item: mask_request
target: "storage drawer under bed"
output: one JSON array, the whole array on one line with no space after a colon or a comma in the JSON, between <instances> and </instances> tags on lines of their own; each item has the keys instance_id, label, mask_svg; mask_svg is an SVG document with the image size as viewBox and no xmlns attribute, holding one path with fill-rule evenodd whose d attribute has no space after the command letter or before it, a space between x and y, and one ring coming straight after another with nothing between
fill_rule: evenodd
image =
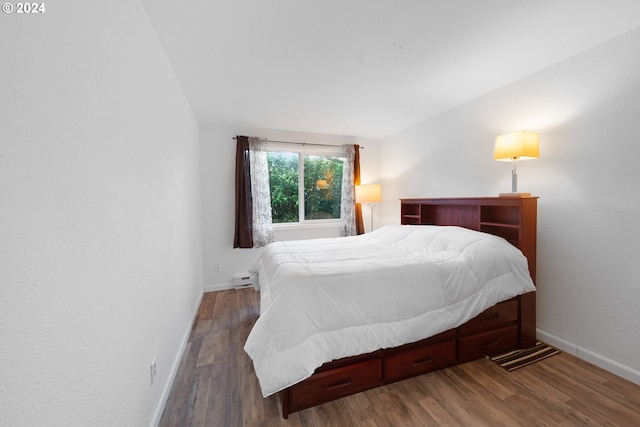
<instances>
[{"instance_id":1,"label":"storage drawer under bed","mask_svg":"<svg viewBox=\"0 0 640 427\"><path fill-rule=\"evenodd\" d=\"M306 380L290 387L284 392L288 395L284 397L288 406L288 412L292 412L350 395L382 385L382 360L377 357L372 359L351 365L317 373Z\"/></svg>"},{"instance_id":2,"label":"storage drawer under bed","mask_svg":"<svg viewBox=\"0 0 640 427\"><path fill-rule=\"evenodd\" d=\"M420 346L402 351L392 352L384 356L383 363L383 378L385 383L392 382L429 372L442 368L454 365L456 362L456 341L453 339L448 341L427 345Z\"/></svg>"},{"instance_id":3,"label":"storage drawer under bed","mask_svg":"<svg viewBox=\"0 0 640 427\"><path fill-rule=\"evenodd\" d=\"M491 329L512 323L516 323L518 320L518 303L517 299L512 299L498 304L488 309L458 328L458 335L469 335L484 330Z\"/></svg>"},{"instance_id":4,"label":"storage drawer under bed","mask_svg":"<svg viewBox=\"0 0 640 427\"><path fill-rule=\"evenodd\" d=\"M517 325L514 325L458 338L458 363L462 363L481 358L488 355L494 355L504 351L515 349L518 344L518 329Z\"/></svg>"}]
</instances>

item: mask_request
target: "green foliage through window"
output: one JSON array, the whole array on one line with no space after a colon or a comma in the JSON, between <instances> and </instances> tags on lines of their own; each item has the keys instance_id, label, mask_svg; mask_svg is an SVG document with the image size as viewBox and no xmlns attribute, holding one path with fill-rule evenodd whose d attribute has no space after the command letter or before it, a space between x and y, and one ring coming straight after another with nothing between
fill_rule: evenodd
<instances>
[{"instance_id":1,"label":"green foliage through window","mask_svg":"<svg viewBox=\"0 0 640 427\"><path fill-rule=\"evenodd\" d=\"M299 153L267 152L271 197L272 217L273 223L290 223L299 222L299 211L300 203L304 203L304 220L333 219L340 218L340 210L343 166L343 159L325 156L303 156L304 173L303 200L301 200L299 192Z\"/></svg>"},{"instance_id":2,"label":"green foliage through window","mask_svg":"<svg viewBox=\"0 0 640 427\"><path fill-rule=\"evenodd\" d=\"M299 199L298 194L298 153L268 152L267 154L269 174L269 184L271 196L272 218L273 223L285 223L298 222Z\"/></svg>"}]
</instances>

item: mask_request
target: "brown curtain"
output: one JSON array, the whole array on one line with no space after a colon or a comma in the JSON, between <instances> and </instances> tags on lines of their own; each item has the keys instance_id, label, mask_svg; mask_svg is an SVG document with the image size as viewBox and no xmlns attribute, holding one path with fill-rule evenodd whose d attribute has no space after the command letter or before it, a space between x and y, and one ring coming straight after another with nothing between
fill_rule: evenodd
<instances>
[{"instance_id":1,"label":"brown curtain","mask_svg":"<svg viewBox=\"0 0 640 427\"><path fill-rule=\"evenodd\" d=\"M362 212L362 207L360 203L356 203L355 213L356 231L357 235L364 234L365 232L363 221ZM361 181L360 172L359 147L356 143L355 147L354 160L354 185L360 185Z\"/></svg>"},{"instance_id":2,"label":"brown curtain","mask_svg":"<svg viewBox=\"0 0 640 427\"><path fill-rule=\"evenodd\" d=\"M249 153L249 139L245 136L237 136L235 184L235 223L234 248L253 248L252 207L251 181Z\"/></svg>"}]
</instances>

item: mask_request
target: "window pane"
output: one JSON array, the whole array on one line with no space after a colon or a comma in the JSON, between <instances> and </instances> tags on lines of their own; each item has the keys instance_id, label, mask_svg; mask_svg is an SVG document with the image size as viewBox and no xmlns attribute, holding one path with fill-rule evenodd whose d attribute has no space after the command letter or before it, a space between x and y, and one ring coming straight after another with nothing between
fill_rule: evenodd
<instances>
[{"instance_id":1,"label":"window pane","mask_svg":"<svg viewBox=\"0 0 640 427\"><path fill-rule=\"evenodd\" d=\"M285 152L268 152L267 156L269 172L269 183L271 196L272 218L272 223L283 223L298 222L299 220L298 171L298 154Z\"/></svg>"},{"instance_id":2,"label":"window pane","mask_svg":"<svg viewBox=\"0 0 640 427\"><path fill-rule=\"evenodd\" d=\"M334 157L314 156L304 156L304 192L305 220L324 219L340 218L341 194L342 182L343 160Z\"/></svg>"}]
</instances>

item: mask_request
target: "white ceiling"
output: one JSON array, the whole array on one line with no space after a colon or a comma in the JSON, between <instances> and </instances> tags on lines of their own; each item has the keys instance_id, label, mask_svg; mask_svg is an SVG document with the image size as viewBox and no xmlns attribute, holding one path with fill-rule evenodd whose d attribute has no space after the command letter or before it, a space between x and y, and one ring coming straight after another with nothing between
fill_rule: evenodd
<instances>
[{"instance_id":1,"label":"white ceiling","mask_svg":"<svg viewBox=\"0 0 640 427\"><path fill-rule=\"evenodd\" d=\"M171 0L141 0L178 78L200 121L294 131L382 138L521 78L630 30L640 26L640 0L193 0L188 2Z\"/></svg>"}]
</instances>

